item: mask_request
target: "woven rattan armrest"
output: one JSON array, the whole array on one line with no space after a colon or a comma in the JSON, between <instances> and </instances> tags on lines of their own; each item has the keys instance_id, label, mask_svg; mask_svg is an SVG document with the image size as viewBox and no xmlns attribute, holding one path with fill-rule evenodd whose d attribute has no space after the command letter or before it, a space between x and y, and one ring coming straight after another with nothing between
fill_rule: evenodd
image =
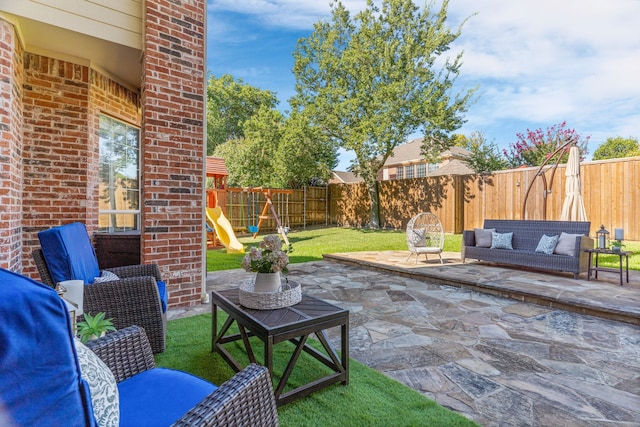
<instances>
[{"instance_id":1,"label":"woven rattan armrest","mask_svg":"<svg viewBox=\"0 0 640 427\"><path fill-rule=\"evenodd\" d=\"M112 272L121 278L133 277L140 276L152 276L158 281L162 280L160 270L158 264L142 264L138 265L133 265L127 266L113 267L105 269Z\"/></svg>"},{"instance_id":2,"label":"woven rattan armrest","mask_svg":"<svg viewBox=\"0 0 640 427\"><path fill-rule=\"evenodd\" d=\"M254 364L250 365L223 384L203 401L190 410L173 425L176 426L265 426L278 426L278 417L271 379L268 371L265 367Z\"/></svg>"},{"instance_id":3,"label":"woven rattan armrest","mask_svg":"<svg viewBox=\"0 0 640 427\"><path fill-rule=\"evenodd\" d=\"M121 329L133 325L138 325L144 329L152 347L154 353L162 352L165 348L166 317L163 311L155 279L151 276L124 278L119 280L88 285L84 289L84 312L95 314L99 312L104 312L107 318L111 318L115 327Z\"/></svg>"},{"instance_id":4,"label":"woven rattan armrest","mask_svg":"<svg viewBox=\"0 0 640 427\"><path fill-rule=\"evenodd\" d=\"M120 382L132 376L150 369L156 368L150 344L146 336L144 329L138 326L129 326L129 327L110 333L96 340L87 342L87 345L110 369L114 375L116 382Z\"/></svg>"}]
</instances>

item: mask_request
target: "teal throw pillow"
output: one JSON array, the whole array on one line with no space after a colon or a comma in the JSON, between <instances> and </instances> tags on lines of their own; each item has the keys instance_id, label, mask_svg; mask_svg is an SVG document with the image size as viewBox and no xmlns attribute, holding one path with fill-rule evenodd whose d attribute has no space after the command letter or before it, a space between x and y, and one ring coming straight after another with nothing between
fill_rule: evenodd
<instances>
[{"instance_id":1,"label":"teal throw pillow","mask_svg":"<svg viewBox=\"0 0 640 427\"><path fill-rule=\"evenodd\" d=\"M537 252L552 255L558 242L559 237L558 235L552 236L543 235L540 240L536 248L535 252Z\"/></svg>"},{"instance_id":2,"label":"teal throw pillow","mask_svg":"<svg viewBox=\"0 0 640 427\"><path fill-rule=\"evenodd\" d=\"M492 232L492 240L491 249L506 249L511 250L513 249L512 244L512 240L513 232L507 233L500 233Z\"/></svg>"}]
</instances>

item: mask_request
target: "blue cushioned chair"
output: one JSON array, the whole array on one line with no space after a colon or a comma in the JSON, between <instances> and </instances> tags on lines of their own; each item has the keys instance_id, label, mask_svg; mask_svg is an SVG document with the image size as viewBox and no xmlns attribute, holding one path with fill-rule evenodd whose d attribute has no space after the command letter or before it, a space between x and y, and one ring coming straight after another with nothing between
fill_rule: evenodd
<instances>
[{"instance_id":1,"label":"blue cushioned chair","mask_svg":"<svg viewBox=\"0 0 640 427\"><path fill-rule=\"evenodd\" d=\"M159 268L156 264L148 264L110 268L106 270L113 273L119 278L108 282L96 282L96 278L101 275L95 251L92 245L85 225L81 223L72 223L38 232L41 249L36 249L33 254L42 282L54 288L58 282L69 280L83 280L85 284L83 304L84 312L92 314L104 312L107 318L112 318L116 328L120 329L134 324L144 328L155 353L164 351L165 345L166 313L168 298L166 283L162 280Z\"/></svg>"},{"instance_id":2,"label":"blue cushioned chair","mask_svg":"<svg viewBox=\"0 0 640 427\"><path fill-rule=\"evenodd\" d=\"M17 426L38 425L96 426L90 388L82 375L66 306L52 288L5 269L0 269L0 378L0 423ZM276 407L270 376L266 368L252 364L219 387L185 372L155 367L151 349L143 329L133 326L107 335L87 345L105 362L118 383L120 426L214 425L221 426L269 426L278 424Z\"/></svg>"}]
</instances>

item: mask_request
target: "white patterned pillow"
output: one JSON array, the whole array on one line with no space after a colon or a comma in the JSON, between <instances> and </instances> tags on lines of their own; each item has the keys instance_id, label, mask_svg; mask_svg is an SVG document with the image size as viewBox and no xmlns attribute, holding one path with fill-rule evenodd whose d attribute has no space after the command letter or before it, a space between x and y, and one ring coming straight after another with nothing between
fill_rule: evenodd
<instances>
[{"instance_id":1,"label":"white patterned pillow","mask_svg":"<svg viewBox=\"0 0 640 427\"><path fill-rule=\"evenodd\" d=\"M558 235L552 236L543 235L540 240L536 248L535 252L539 252L550 255L553 254L555 247L558 242L559 236Z\"/></svg>"},{"instance_id":2,"label":"white patterned pillow","mask_svg":"<svg viewBox=\"0 0 640 427\"><path fill-rule=\"evenodd\" d=\"M99 426L102 427L118 427L120 419L119 404L119 396L116 381L111 371L103 361L94 353L76 338L75 343L81 370L82 378L89 384L94 415Z\"/></svg>"},{"instance_id":3,"label":"white patterned pillow","mask_svg":"<svg viewBox=\"0 0 640 427\"><path fill-rule=\"evenodd\" d=\"M507 233L500 233L492 232L492 238L491 249L506 249L511 250L513 249L512 244L512 240L513 232Z\"/></svg>"},{"instance_id":4,"label":"white patterned pillow","mask_svg":"<svg viewBox=\"0 0 640 427\"><path fill-rule=\"evenodd\" d=\"M102 270L101 272L101 276L97 277L94 278L94 283L99 283L119 280L119 276L118 276L114 273L107 270Z\"/></svg>"}]
</instances>

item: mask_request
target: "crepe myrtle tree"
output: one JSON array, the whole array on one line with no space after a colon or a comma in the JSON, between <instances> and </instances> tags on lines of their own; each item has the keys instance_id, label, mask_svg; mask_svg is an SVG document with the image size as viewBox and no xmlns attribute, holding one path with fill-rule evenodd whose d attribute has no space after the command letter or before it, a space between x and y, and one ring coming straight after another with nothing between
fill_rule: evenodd
<instances>
[{"instance_id":1,"label":"crepe myrtle tree","mask_svg":"<svg viewBox=\"0 0 640 427\"><path fill-rule=\"evenodd\" d=\"M566 129L567 124L565 120L559 124L548 127L545 131L538 129L534 131L527 129L526 133L516 133L517 141L509 145L509 149L504 149L503 153L507 160L509 167L514 168L522 166L540 166L559 148L565 143L572 140L577 144L580 149L582 160L588 152L587 146L590 136L583 138L573 129ZM568 156L568 152L563 155L560 163L566 163Z\"/></svg>"},{"instance_id":2,"label":"crepe myrtle tree","mask_svg":"<svg viewBox=\"0 0 640 427\"><path fill-rule=\"evenodd\" d=\"M377 174L394 149L418 130L425 134L423 152L427 157L435 157L453 144L449 135L464 123L463 116L475 88L455 94L452 87L461 67L462 52L451 58L443 55L460 35L461 27L452 32L446 25L448 1L444 1L440 9L435 12L430 4L420 9L410 0L383 0L380 8L372 0L368 0L365 9L353 16L340 1L333 3L330 22L318 21L311 36L299 40L294 52L294 72L296 79L296 93L289 103L293 109L302 112L338 146L356 154L351 170L363 178L366 184L371 204L369 227L380 228Z\"/></svg>"}]
</instances>

